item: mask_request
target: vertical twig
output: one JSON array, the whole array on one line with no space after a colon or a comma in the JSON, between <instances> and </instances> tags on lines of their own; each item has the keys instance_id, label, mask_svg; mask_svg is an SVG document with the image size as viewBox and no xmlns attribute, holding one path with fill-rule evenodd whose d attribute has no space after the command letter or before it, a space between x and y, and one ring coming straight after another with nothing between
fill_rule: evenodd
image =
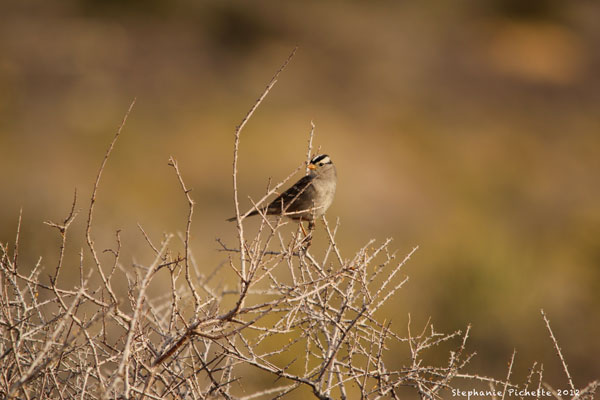
<instances>
[{"instance_id":1,"label":"vertical twig","mask_svg":"<svg viewBox=\"0 0 600 400\"><path fill-rule=\"evenodd\" d=\"M18 260L19 248L20 232L22 220L22 213L23 209L21 206L19 213L19 217L17 227L15 242L14 246L13 259L13 270L16 272L18 268Z\"/></svg>"},{"instance_id":2,"label":"vertical twig","mask_svg":"<svg viewBox=\"0 0 600 400\"><path fill-rule=\"evenodd\" d=\"M261 95L236 128L234 138L233 171L233 180L234 202L237 224L239 245L240 247L240 267L242 275L245 280L246 274L245 262L246 254L244 239L244 232L240 212L238 188L238 159L240 135L245 125L276 83L279 75L286 67L294 56L298 47L295 47L286 60L272 78Z\"/></svg>"},{"instance_id":3,"label":"vertical twig","mask_svg":"<svg viewBox=\"0 0 600 400\"><path fill-rule=\"evenodd\" d=\"M43 222L47 225L54 227L58 229L61 235L62 240L60 249L59 253L59 257L54 275L51 278L51 282L54 286L56 284L61 267L63 262L66 245L66 241L67 231L70 225L78 214L75 210L77 198L77 191L75 188L71 209L69 215L65 219L62 224L57 224L53 222L49 221Z\"/></svg>"},{"instance_id":4,"label":"vertical twig","mask_svg":"<svg viewBox=\"0 0 600 400\"><path fill-rule=\"evenodd\" d=\"M515 357L516 353L516 349L514 349L512 354L511 359L509 363L507 375L504 385L501 400L504 400L510 380L511 375Z\"/></svg>"},{"instance_id":5,"label":"vertical twig","mask_svg":"<svg viewBox=\"0 0 600 400\"><path fill-rule=\"evenodd\" d=\"M575 387L570 374L566 363L561 350L550 326L550 323L543 309L540 310L553 343L558 356L562 364L563 368L568 380L571 390L575 391Z\"/></svg>"},{"instance_id":6,"label":"vertical twig","mask_svg":"<svg viewBox=\"0 0 600 400\"><path fill-rule=\"evenodd\" d=\"M119 137L137 99L134 98L130 105L109 146L101 163L94 185L91 197L86 228L86 240L97 268L99 274L103 282L105 288L111 297L114 304L116 304L117 300L116 296L109 284L102 269L101 264L95 249L91 234L91 229L93 217L94 206L96 201L96 197L101 177L109 157L114 147L116 142Z\"/></svg>"},{"instance_id":7,"label":"vertical twig","mask_svg":"<svg viewBox=\"0 0 600 400\"><path fill-rule=\"evenodd\" d=\"M190 271L190 263L191 253L189 245L190 239L190 232L194 207L194 202L190 195L191 189L187 189L179 170L177 161L173 157L169 157L169 165L174 168L180 184L188 202L189 209L184 242L185 248L185 275L187 283L193 295L195 303L195 313L196 315L199 311L201 300L191 280Z\"/></svg>"},{"instance_id":8,"label":"vertical twig","mask_svg":"<svg viewBox=\"0 0 600 400\"><path fill-rule=\"evenodd\" d=\"M306 174L310 173L309 164L310 163L312 156L312 146L315 127L315 125L311 119L310 126L311 124L311 129L309 135L308 146L307 151L306 170Z\"/></svg>"}]
</instances>

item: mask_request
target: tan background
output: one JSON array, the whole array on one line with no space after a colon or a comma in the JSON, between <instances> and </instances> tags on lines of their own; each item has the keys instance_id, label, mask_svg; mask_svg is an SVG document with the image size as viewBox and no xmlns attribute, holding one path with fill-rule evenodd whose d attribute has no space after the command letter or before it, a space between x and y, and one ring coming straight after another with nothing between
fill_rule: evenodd
<instances>
[{"instance_id":1,"label":"tan background","mask_svg":"<svg viewBox=\"0 0 600 400\"><path fill-rule=\"evenodd\" d=\"M57 260L58 237L42 220L60 220L67 214L75 186L79 192L79 214L66 257L75 268L92 184L104 151L134 96L138 100L107 168L100 189L95 231L100 248L113 246L115 229L122 229L123 265L152 259L135 224L139 222L153 236L185 230L186 204L167 159L174 155L198 205L192 232L194 254L209 271L223 259L213 238L232 239L234 226L223 221L232 214L231 187L232 138L234 129L294 45L300 46L296 57L245 130L241 141L241 194L259 198L269 178L280 180L304 160L311 119L316 125L315 144L331 155L339 170L338 196L328 215L342 220L340 244L347 257L371 238L393 237L401 256L417 244L421 247L404 271L411 279L389 311L398 332L404 332L408 312L418 328L431 316L438 330L451 331L473 324L470 349L479 353L467 370L503 378L513 347L518 350L514 373L524 378L534 360L544 363L545 377L559 385L566 382L540 316L540 307L547 311L577 386L600 376L600 201L600 5L590 1L391 2L246 2L140 1L1 2L0 8L0 241L13 241L19 212L22 206L21 268L30 268L40 258L49 271Z\"/></svg>"}]
</instances>

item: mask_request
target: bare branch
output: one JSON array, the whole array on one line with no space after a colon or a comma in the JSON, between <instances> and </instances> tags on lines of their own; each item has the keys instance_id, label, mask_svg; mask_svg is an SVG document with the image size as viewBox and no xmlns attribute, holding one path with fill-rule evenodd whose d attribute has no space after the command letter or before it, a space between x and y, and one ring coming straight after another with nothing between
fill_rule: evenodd
<instances>
[{"instance_id":1,"label":"bare branch","mask_svg":"<svg viewBox=\"0 0 600 400\"><path fill-rule=\"evenodd\" d=\"M567 377L569 385L571 390L575 391L575 387L564 358L561 350L550 326L550 323L543 309L540 310L547 328L553 343L554 347L561 362L565 373Z\"/></svg>"},{"instance_id":2,"label":"bare branch","mask_svg":"<svg viewBox=\"0 0 600 400\"><path fill-rule=\"evenodd\" d=\"M184 242L185 248L185 274L187 283L194 298L195 304L195 313L199 312L201 300L191 280L190 271L190 263L191 253L189 244L190 240L190 232L194 208L194 202L190 195L191 189L187 189L179 170L177 161L171 156L169 160L169 165L173 167L175 171L182 189L187 199L189 209L188 213L188 217L186 225L185 238Z\"/></svg>"}]
</instances>

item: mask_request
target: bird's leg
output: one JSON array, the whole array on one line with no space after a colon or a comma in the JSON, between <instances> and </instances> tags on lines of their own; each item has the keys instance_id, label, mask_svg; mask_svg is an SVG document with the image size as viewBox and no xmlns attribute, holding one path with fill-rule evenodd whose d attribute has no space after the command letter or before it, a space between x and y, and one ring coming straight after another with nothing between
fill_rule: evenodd
<instances>
[{"instance_id":1,"label":"bird's leg","mask_svg":"<svg viewBox=\"0 0 600 400\"><path fill-rule=\"evenodd\" d=\"M308 227L308 231L307 235L305 232L305 243L306 241L305 249L308 249L310 246L312 242L313 233L315 226L314 221L310 220L309 221Z\"/></svg>"},{"instance_id":2,"label":"bird's leg","mask_svg":"<svg viewBox=\"0 0 600 400\"><path fill-rule=\"evenodd\" d=\"M305 238L309 235L308 234L304 227L302 223L303 222L300 218L300 223L299 221L300 227L303 233Z\"/></svg>"},{"instance_id":3,"label":"bird's leg","mask_svg":"<svg viewBox=\"0 0 600 400\"><path fill-rule=\"evenodd\" d=\"M305 251L310 247L312 240L312 233L314 229L314 223L313 221L309 221L309 223L308 227L309 231L307 232L302 223L304 221L300 220L300 226L302 231L304 235L304 239L302 240L303 244L302 247Z\"/></svg>"}]
</instances>

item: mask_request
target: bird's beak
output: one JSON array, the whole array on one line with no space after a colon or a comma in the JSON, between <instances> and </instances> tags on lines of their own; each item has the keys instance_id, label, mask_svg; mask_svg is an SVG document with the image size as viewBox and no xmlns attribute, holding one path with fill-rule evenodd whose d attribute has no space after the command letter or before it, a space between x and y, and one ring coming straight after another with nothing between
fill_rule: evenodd
<instances>
[{"instance_id":1,"label":"bird's beak","mask_svg":"<svg viewBox=\"0 0 600 400\"><path fill-rule=\"evenodd\" d=\"M313 164L309 164L308 167L308 169L313 170L315 170L317 167Z\"/></svg>"}]
</instances>

